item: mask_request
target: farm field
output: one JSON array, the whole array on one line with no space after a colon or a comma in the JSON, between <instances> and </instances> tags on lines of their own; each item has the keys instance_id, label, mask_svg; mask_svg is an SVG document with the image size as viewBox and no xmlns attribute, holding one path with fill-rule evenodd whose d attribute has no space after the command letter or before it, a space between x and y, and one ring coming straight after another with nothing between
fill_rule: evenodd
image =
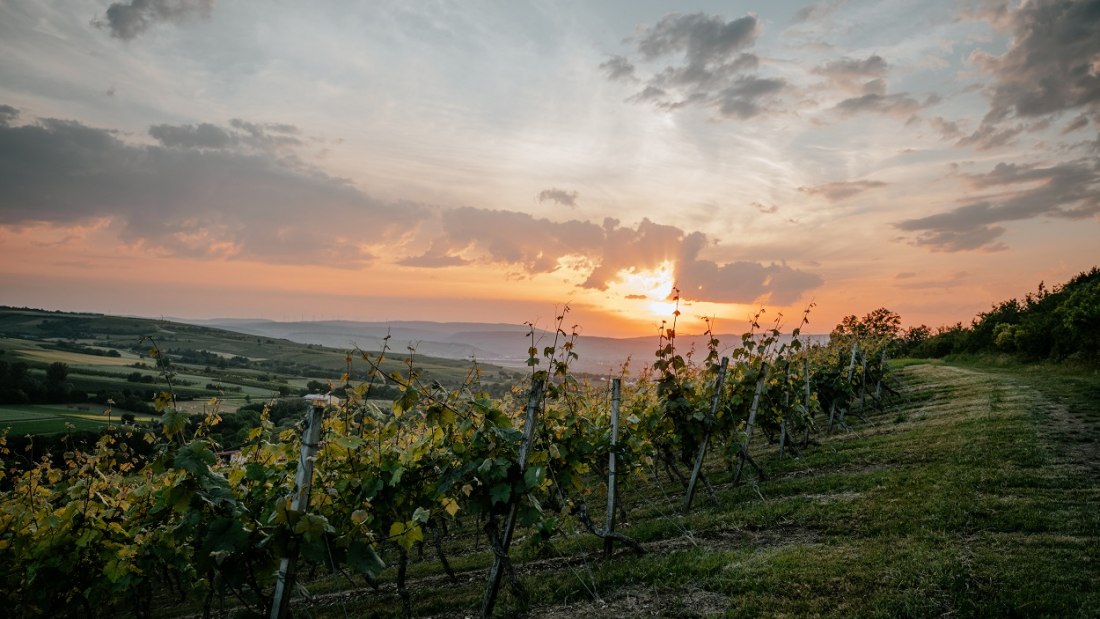
<instances>
[{"instance_id":1,"label":"farm field","mask_svg":"<svg viewBox=\"0 0 1100 619\"><path fill-rule=\"evenodd\" d=\"M794 457L779 459L773 446L759 452L767 479L731 487L723 464L710 460L715 496L702 495L690 516L679 514L680 489L650 485L626 497L629 516L619 529L644 545L644 557L621 547L610 561L601 558L601 541L581 533L537 551L523 538L515 543L517 570L532 602L526 610L505 594L498 612L550 618L582 616L756 617L760 616L981 617L1020 616L1095 617L1100 610L1100 485L1096 484L1100 428L1085 419L1097 411L1086 390L1066 388L1060 402L1031 387L1020 372L922 363L901 368L902 396L887 410L832 435ZM459 582L450 584L430 549L410 567L408 586L416 617L460 617L476 615L490 558L483 539L476 551L471 522L446 545ZM304 583L312 599L297 598L296 610L314 617L399 617L400 604L388 569L379 591L349 587L344 577L323 577ZM1097 378L1076 376L1062 382L1096 386ZM184 609L162 613L165 617L188 616ZM1078 432L1087 432L1093 442L1079 441Z\"/></svg>"},{"instance_id":2,"label":"farm field","mask_svg":"<svg viewBox=\"0 0 1100 619\"><path fill-rule=\"evenodd\" d=\"M70 429L77 430L96 430L105 428L109 419L103 412L103 407L96 404L82 404L77 406L57 405L0 405L0 428L8 427L15 434L51 434L64 432ZM123 409L114 408L110 419L113 425L119 425L121 415L130 412ZM135 415L135 421L148 422L153 418L146 415Z\"/></svg>"},{"instance_id":3,"label":"farm field","mask_svg":"<svg viewBox=\"0 0 1100 619\"><path fill-rule=\"evenodd\" d=\"M219 398L219 411L229 414L248 402L261 402L339 385L351 362L351 380L366 381L369 368L359 353L161 320L8 308L0 308L0 361L4 368L23 366L23 380L39 384L38 397L13 397L5 402L43 402L46 371L51 364L63 364L66 371L62 387L78 397L55 396L45 401L88 407L94 413L90 419L73 414L63 406L22 419L7 413L0 415L0 429L8 427L13 435L64 432L68 423L81 430L102 427L96 417L110 397L120 404L127 397L130 406L149 414L154 394L168 389L151 349L156 344L171 367L173 386L181 410L190 414L202 414L209 398ZM443 384L458 385L471 369L465 362L414 355L402 351L382 362L386 372L402 369L407 360ZM498 374L501 368L482 366L488 372ZM99 393L95 403L83 401ZM15 391L26 385L10 385Z\"/></svg>"}]
</instances>

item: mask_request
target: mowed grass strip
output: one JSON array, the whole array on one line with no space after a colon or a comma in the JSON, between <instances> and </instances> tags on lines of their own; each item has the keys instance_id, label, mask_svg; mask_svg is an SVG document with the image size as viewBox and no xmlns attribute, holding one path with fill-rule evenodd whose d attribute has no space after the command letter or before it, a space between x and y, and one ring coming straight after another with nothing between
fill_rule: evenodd
<instances>
[{"instance_id":1,"label":"mowed grass strip","mask_svg":"<svg viewBox=\"0 0 1100 619\"><path fill-rule=\"evenodd\" d=\"M528 609L503 591L498 616L520 615L550 618L584 616L758 617L763 616L883 617L1095 617L1100 615L1100 488L1081 460L1087 456L1052 429L1059 403L1010 375L942 365L906 364L899 370L904 386L898 403L862 422L849 416L854 431L833 433L795 458L777 459L774 447L755 446L770 479L731 487L724 478L725 464L711 460L710 469L717 491L716 499L701 492L692 515L679 515L677 489L668 484L632 490L628 521L619 529L645 544L649 554L639 557L621 549L610 561L599 557L600 541L584 534L554 540L552 546L537 551L519 539L513 553L522 580L531 597ZM489 556L483 551L458 557L459 585L446 582L430 551L410 569L412 602L417 616L463 617L476 615ZM312 617L398 617L401 611L389 571L379 593L368 589L318 595L307 610ZM312 583L314 592L339 588L332 579ZM1079 398L1073 407L1096 406Z\"/></svg>"},{"instance_id":2,"label":"mowed grass strip","mask_svg":"<svg viewBox=\"0 0 1100 619\"><path fill-rule=\"evenodd\" d=\"M104 428L108 421L107 415L103 414L103 405L86 404L87 410L80 410L76 407L70 408L65 405L0 405L0 429L8 428L12 435L33 435L54 434L74 430L94 430ZM120 421L120 416L128 411L115 408L112 412L111 421L117 425ZM145 422L153 419L145 414L134 417L136 421Z\"/></svg>"}]
</instances>

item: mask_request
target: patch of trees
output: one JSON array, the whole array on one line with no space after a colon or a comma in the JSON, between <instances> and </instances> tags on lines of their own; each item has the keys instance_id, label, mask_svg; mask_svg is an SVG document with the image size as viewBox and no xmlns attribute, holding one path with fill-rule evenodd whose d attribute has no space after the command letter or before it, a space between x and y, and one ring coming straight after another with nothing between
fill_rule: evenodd
<instances>
[{"instance_id":1,"label":"patch of trees","mask_svg":"<svg viewBox=\"0 0 1100 619\"><path fill-rule=\"evenodd\" d=\"M105 349L88 346L75 342L58 341L51 344L48 347L53 349L95 356L121 358L121 353L117 350L112 348L104 350Z\"/></svg>"},{"instance_id":2,"label":"patch of trees","mask_svg":"<svg viewBox=\"0 0 1100 619\"><path fill-rule=\"evenodd\" d=\"M11 404L80 402L86 400L87 394L79 390L75 390L68 380L68 366L61 362L53 362L45 369L45 379L42 380L32 373L29 365L21 361L14 362L0 361L0 403Z\"/></svg>"},{"instance_id":3,"label":"patch of trees","mask_svg":"<svg viewBox=\"0 0 1100 619\"><path fill-rule=\"evenodd\" d=\"M173 348L165 351L177 360L184 363L217 367L218 369L237 368L248 368L252 362L246 357L237 355L228 358L209 351L180 348Z\"/></svg>"},{"instance_id":4,"label":"patch of trees","mask_svg":"<svg viewBox=\"0 0 1100 619\"><path fill-rule=\"evenodd\" d=\"M1027 294L1023 299L1011 299L994 305L991 309L976 316L968 327L961 324L941 327L934 332L922 326L924 337L909 342L908 354L915 357L941 357L951 354L972 353L1006 353L1031 361L1046 360L1059 361L1076 360L1091 364L1100 363L1100 268L1094 267L1090 271L1082 272L1063 285L1048 289L1041 281L1036 292Z\"/></svg>"}]
</instances>

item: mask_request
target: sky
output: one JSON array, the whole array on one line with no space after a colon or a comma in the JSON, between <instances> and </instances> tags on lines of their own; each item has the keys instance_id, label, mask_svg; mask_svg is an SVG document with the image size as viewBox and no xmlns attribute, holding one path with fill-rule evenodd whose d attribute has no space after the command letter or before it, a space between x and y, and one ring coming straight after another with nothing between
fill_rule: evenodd
<instances>
[{"instance_id":1,"label":"sky","mask_svg":"<svg viewBox=\"0 0 1100 619\"><path fill-rule=\"evenodd\" d=\"M680 302L680 329L698 333L709 316L719 332L741 332L758 309L790 330L812 303L809 332L827 332L844 316L887 307L908 326L964 323L997 302L1066 280L1100 261L1100 0L823 2L607 1L240 2L207 0L0 0L0 304L144 316L300 319L477 321L549 325L565 306L581 333L616 336L652 335Z\"/></svg>"}]
</instances>

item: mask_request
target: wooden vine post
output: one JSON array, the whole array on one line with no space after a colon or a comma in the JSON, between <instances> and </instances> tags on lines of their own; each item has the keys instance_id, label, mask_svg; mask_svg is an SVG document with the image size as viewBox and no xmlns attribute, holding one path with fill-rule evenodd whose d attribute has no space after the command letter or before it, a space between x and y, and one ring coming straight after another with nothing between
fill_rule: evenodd
<instances>
[{"instance_id":1,"label":"wooden vine post","mask_svg":"<svg viewBox=\"0 0 1100 619\"><path fill-rule=\"evenodd\" d=\"M790 409L790 393L789 389L791 374L791 364L787 359L785 375L785 384L783 398L783 412L781 422L779 445L779 458L782 459L785 454L785 448L787 440L788 416Z\"/></svg>"},{"instance_id":2,"label":"wooden vine post","mask_svg":"<svg viewBox=\"0 0 1100 619\"><path fill-rule=\"evenodd\" d=\"M734 477L734 484L739 483L745 462L751 460L748 451L749 444L752 434L756 415L759 404L766 382L766 378L768 365L766 361L762 361L759 375L756 386L753 400L750 408L750 412L746 427L746 434L741 446L739 460ZM762 472L757 467L758 474ZM752 466L756 467L755 462Z\"/></svg>"},{"instance_id":3,"label":"wooden vine post","mask_svg":"<svg viewBox=\"0 0 1100 619\"><path fill-rule=\"evenodd\" d=\"M509 508L500 542L500 552L495 552L494 563L490 571L486 590L484 595L481 618L489 619L492 615L502 578L509 549L516 523L519 501L513 496L509 503ZM546 378L544 373L540 372L533 379L526 410L523 442L519 447L518 462L521 478L525 471L529 450L533 444L538 411L540 407Z\"/></svg>"},{"instance_id":4,"label":"wooden vine post","mask_svg":"<svg viewBox=\"0 0 1100 619\"><path fill-rule=\"evenodd\" d=\"M860 415L864 413L865 404L867 392L867 360L866 351L861 351L862 374L861 383L860 408Z\"/></svg>"},{"instance_id":5,"label":"wooden vine post","mask_svg":"<svg viewBox=\"0 0 1100 619\"><path fill-rule=\"evenodd\" d=\"M685 514L690 511L694 496L697 482L701 474L701 470L712 429L716 422L716 417L724 384L729 361L729 357L724 357L721 361L716 380L709 413L706 419L706 429L697 455L684 499L683 510Z\"/></svg>"},{"instance_id":6,"label":"wooden vine post","mask_svg":"<svg viewBox=\"0 0 1100 619\"><path fill-rule=\"evenodd\" d=\"M859 353L860 349L858 340L853 343L846 379L849 386L850 386L854 376L857 354ZM846 409L851 406L851 399L846 404L845 408L841 409L839 413L839 423L842 427L846 427L845 418Z\"/></svg>"},{"instance_id":7,"label":"wooden vine post","mask_svg":"<svg viewBox=\"0 0 1100 619\"><path fill-rule=\"evenodd\" d=\"M312 399L302 438L299 462L295 478L294 491L291 502L290 511L304 513L308 509L315 455L317 451L322 427L323 413L329 397ZM285 619L288 615L290 597L295 583L296 571L296 552L292 552L281 559L272 603L270 619Z\"/></svg>"},{"instance_id":8,"label":"wooden vine post","mask_svg":"<svg viewBox=\"0 0 1100 619\"><path fill-rule=\"evenodd\" d=\"M803 443L803 447L809 446L810 422L812 415L810 406L811 404L811 392L812 388L810 379L809 362L808 357L803 357L803 363L804 385L804 404L806 416Z\"/></svg>"},{"instance_id":9,"label":"wooden vine post","mask_svg":"<svg viewBox=\"0 0 1100 619\"><path fill-rule=\"evenodd\" d=\"M882 381L885 374L885 370L887 358L887 350L884 348L881 353L880 357L878 377L875 390L875 400L880 403L879 406L881 406L882 388Z\"/></svg>"},{"instance_id":10,"label":"wooden vine post","mask_svg":"<svg viewBox=\"0 0 1100 619\"><path fill-rule=\"evenodd\" d=\"M830 407L830 418L828 432L832 434L834 415L836 415L838 424L843 427L847 427L845 423L845 408L838 409L835 398ZM853 377L855 366L856 357L859 350L859 346L858 341L854 341L853 345L846 377L847 382L850 386ZM846 403L846 407L852 405L850 400Z\"/></svg>"},{"instance_id":11,"label":"wooden vine post","mask_svg":"<svg viewBox=\"0 0 1100 619\"><path fill-rule=\"evenodd\" d=\"M608 458L607 508L605 525L607 533L613 533L615 528L615 512L617 497L617 469L616 452L619 424L619 417L621 402L621 378L614 378L612 382L611 419L610 449ZM610 535L604 538L604 558L611 558L613 550L613 539Z\"/></svg>"}]
</instances>

